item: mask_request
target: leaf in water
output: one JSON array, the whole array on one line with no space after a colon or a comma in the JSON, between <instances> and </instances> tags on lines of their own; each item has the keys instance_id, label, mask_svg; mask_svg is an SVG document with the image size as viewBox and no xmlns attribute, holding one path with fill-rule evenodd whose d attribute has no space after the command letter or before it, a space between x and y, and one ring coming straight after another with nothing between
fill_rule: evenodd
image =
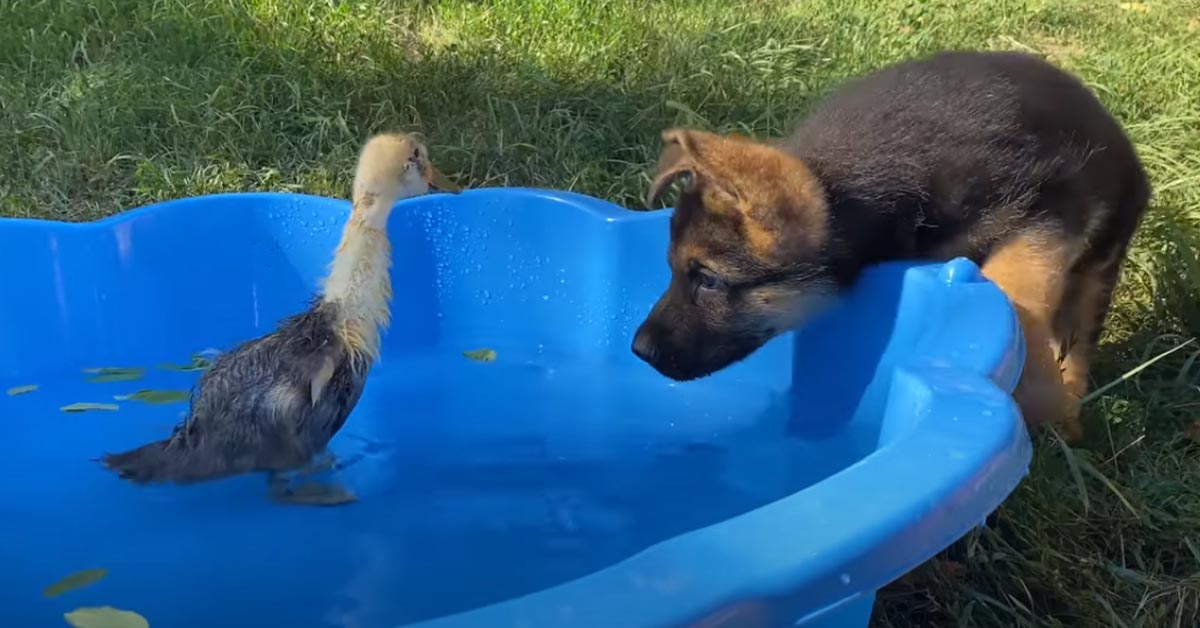
<instances>
[{"instance_id":1,"label":"leaf in water","mask_svg":"<svg viewBox=\"0 0 1200 628\"><path fill-rule=\"evenodd\" d=\"M16 396L34 392L40 387L34 383L29 385L24 385L12 387L7 390L8 396Z\"/></svg>"},{"instance_id":2,"label":"leaf in water","mask_svg":"<svg viewBox=\"0 0 1200 628\"><path fill-rule=\"evenodd\" d=\"M277 492L274 497L280 502L292 504L322 506L332 506L352 503L358 501L357 496L346 488L339 485L323 484L309 481L291 489L285 488Z\"/></svg>"},{"instance_id":3,"label":"leaf in water","mask_svg":"<svg viewBox=\"0 0 1200 628\"><path fill-rule=\"evenodd\" d=\"M77 628L150 628L147 620L136 612L122 610L107 606L101 607L90 607L80 608L72 612L64 614L65 620L71 625Z\"/></svg>"},{"instance_id":4,"label":"leaf in water","mask_svg":"<svg viewBox=\"0 0 1200 628\"><path fill-rule=\"evenodd\" d=\"M64 412L106 411L115 411L120 408L114 404L100 403L80 402L61 407L60 410Z\"/></svg>"},{"instance_id":5,"label":"leaf in water","mask_svg":"<svg viewBox=\"0 0 1200 628\"><path fill-rule=\"evenodd\" d=\"M125 395L114 395L114 399L118 401L137 401L156 404L165 403L174 403L188 400L190 396L189 391L179 390L159 390L141 389L131 394Z\"/></svg>"},{"instance_id":6,"label":"leaf in water","mask_svg":"<svg viewBox=\"0 0 1200 628\"><path fill-rule=\"evenodd\" d=\"M137 380L142 378L145 370L141 368L107 367L95 368L84 369L85 373L94 375L86 380L90 383L102 383Z\"/></svg>"},{"instance_id":7,"label":"leaf in water","mask_svg":"<svg viewBox=\"0 0 1200 628\"><path fill-rule=\"evenodd\" d=\"M211 360L199 354L192 355L190 364L179 364L165 363L159 364L159 368L163 370L184 371L206 370L211 364Z\"/></svg>"},{"instance_id":8,"label":"leaf in water","mask_svg":"<svg viewBox=\"0 0 1200 628\"><path fill-rule=\"evenodd\" d=\"M492 362L496 360L497 356L497 352L491 349L484 348L464 352L464 356L475 361L486 362Z\"/></svg>"},{"instance_id":9,"label":"leaf in water","mask_svg":"<svg viewBox=\"0 0 1200 628\"><path fill-rule=\"evenodd\" d=\"M93 584L104 578L108 573L107 569L99 568L101 569L89 569L76 572L67 576L55 583L47 587L43 591L43 596L48 598L57 596L73 590Z\"/></svg>"}]
</instances>

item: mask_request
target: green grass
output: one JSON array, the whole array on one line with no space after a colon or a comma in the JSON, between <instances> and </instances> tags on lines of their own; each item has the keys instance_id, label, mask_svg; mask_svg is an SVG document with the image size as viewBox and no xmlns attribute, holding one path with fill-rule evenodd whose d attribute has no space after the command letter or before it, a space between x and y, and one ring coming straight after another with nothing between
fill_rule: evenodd
<instances>
[{"instance_id":1,"label":"green grass","mask_svg":"<svg viewBox=\"0 0 1200 628\"><path fill-rule=\"evenodd\" d=\"M1200 1L1150 0L1140 12L1107 0L838 0L829 2L593 0L386 2L10 0L0 5L0 215L86 220L149 202L193 194L239 190L298 190L345 197L353 154L368 132L386 128L412 128L426 133L439 166L468 186L527 185L571 189L635 206L646 187L661 128L678 123L766 136L782 133L815 99L844 78L902 58L944 48L1014 48L1041 52L1084 77L1131 132L1154 180L1157 197L1130 257L1095 373L1098 387L1198 333L1200 323ZM998 520L884 591L877 606L876 626L1067 626L1190 627L1200 624L1200 436L1187 434L1200 416L1200 353L1193 344L1097 395L1085 408L1090 438L1075 450L1041 438L1031 475L1000 510Z\"/></svg>"}]
</instances>

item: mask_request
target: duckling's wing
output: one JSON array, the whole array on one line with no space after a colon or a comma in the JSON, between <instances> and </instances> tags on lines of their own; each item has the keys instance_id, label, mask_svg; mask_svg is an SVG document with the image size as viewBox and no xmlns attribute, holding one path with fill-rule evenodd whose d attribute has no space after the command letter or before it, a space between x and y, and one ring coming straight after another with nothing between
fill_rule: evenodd
<instances>
[{"instance_id":1,"label":"duckling's wing","mask_svg":"<svg viewBox=\"0 0 1200 628\"><path fill-rule=\"evenodd\" d=\"M309 394L309 405L302 411L297 413L295 428L298 434L325 434L326 438L337 432L345 420L349 410L356 402L361 386L351 372L345 352L335 343L308 357L303 364L302 384Z\"/></svg>"},{"instance_id":2,"label":"duckling's wing","mask_svg":"<svg viewBox=\"0 0 1200 628\"><path fill-rule=\"evenodd\" d=\"M292 374L294 385L305 389L309 396L310 406L316 406L329 392L328 388L337 373L339 368L345 361L345 353L340 344L326 339L322 344L300 355L294 355L292 361Z\"/></svg>"},{"instance_id":3,"label":"duckling's wing","mask_svg":"<svg viewBox=\"0 0 1200 628\"><path fill-rule=\"evenodd\" d=\"M327 386L335 373L338 360L330 353L325 353L319 357L316 371L311 375L310 388L310 403L314 406L318 403Z\"/></svg>"}]
</instances>

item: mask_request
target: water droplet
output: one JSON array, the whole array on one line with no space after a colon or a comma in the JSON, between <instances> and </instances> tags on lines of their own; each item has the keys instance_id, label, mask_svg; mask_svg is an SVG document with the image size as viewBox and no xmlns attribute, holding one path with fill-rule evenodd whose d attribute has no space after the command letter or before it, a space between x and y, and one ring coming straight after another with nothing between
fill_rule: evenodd
<instances>
[{"instance_id":1,"label":"water droplet","mask_svg":"<svg viewBox=\"0 0 1200 628\"><path fill-rule=\"evenodd\" d=\"M543 301L548 301L550 298L551 297L547 294L543 294L541 298L542 298Z\"/></svg>"}]
</instances>

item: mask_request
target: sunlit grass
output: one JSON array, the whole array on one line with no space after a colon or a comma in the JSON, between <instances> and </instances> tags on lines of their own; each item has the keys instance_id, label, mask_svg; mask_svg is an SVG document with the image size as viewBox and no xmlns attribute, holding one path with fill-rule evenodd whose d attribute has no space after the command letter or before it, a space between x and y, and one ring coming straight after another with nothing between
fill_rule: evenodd
<instances>
[{"instance_id":1,"label":"sunlit grass","mask_svg":"<svg viewBox=\"0 0 1200 628\"><path fill-rule=\"evenodd\" d=\"M997 520L883 593L876 612L877 626L1097 626L1188 627L1200 625L1200 446L1192 427L1200 417L1200 359L1191 344L1121 381L1123 375L1194 336L1200 324L1200 127L1200 5L1183 0L1127 3L1077 0L864 0L796 1L549 0L338 2L175 0L11 0L0 4L0 214L82 221L152 201L210 192L289 189L345 197L354 150L369 131L404 127L425 132L441 168L469 186L538 186L578 191L637 206L664 126L687 124L759 135L783 134L813 101L844 78L907 57L945 48L1002 48L1035 51L1080 74L1128 128L1153 178L1157 197L1130 257L1095 373L1095 387L1119 380L1084 406L1090 437L1076 450L1048 438L1039 443L1031 475L999 512Z\"/></svg>"}]
</instances>

